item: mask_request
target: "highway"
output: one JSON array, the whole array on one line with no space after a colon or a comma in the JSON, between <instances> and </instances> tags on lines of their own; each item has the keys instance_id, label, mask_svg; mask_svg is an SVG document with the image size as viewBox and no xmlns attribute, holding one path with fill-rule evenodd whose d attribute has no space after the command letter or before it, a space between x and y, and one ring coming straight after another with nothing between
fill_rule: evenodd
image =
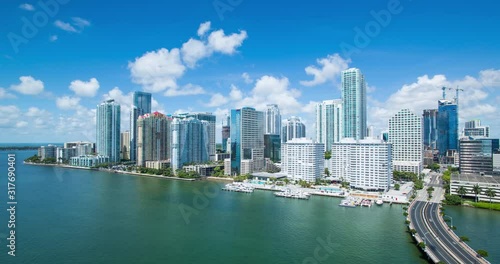
<instances>
[{"instance_id":1,"label":"highway","mask_svg":"<svg viewBox=\"0 0 500 264\"><path fill-rule=\"evenodd\" d=\"M464 242L460 242L441 218L439 211L439 206L445 191L440 184L439 176L435 174L431 173L425 181L425 188L417 192L415 200L411 205L408 211L411 223L416 231L418 236L423 239L426 246L426 251L441 261L448 263L490 263L482 258L478 258L475 252L468 247ZM433 185L434 191L431 199L428 199L427 188Z\"/></svg>"}]
</instances>

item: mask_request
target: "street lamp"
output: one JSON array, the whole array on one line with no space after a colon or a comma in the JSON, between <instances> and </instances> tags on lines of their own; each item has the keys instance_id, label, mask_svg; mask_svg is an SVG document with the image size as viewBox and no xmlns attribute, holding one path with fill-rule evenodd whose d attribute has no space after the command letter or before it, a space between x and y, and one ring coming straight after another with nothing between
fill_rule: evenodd
<instances>
[{"instance_id":1,"label":"street lamp","mask_svg":"<svg viewBox=\"0 0 500 264\"><path fill-rule=\"evenodd\" d=\"M449 217L451 220L451 226L449 227L453 228L453 222L452 217L447 215L442 215L445 217Z\"/></svg>"}]
</instances>

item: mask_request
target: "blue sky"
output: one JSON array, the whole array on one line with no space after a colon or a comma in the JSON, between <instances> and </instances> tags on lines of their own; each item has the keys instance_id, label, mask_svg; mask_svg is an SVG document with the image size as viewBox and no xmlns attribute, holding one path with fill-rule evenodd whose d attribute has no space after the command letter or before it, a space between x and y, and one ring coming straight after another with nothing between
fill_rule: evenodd
<instances>
[{"instance_id":1,"label":"blue sky","mask_svg":"<svg viewBox=\"0 0 500 264\"><path fill-rule=\"evenodd\" d=\"M220 0L214 1L98 1L54 0L24 1L3 2L0 14L0 80L0 142L60 142L68 140L93 140L95 132L94 108L102 99L113 98L122 104L122 130L128 130L128 112L133 90L153 91L154 109L168 114L178 111L207 111L215 113L221 121L228 109L244 106L252 106L262 110L267 103L278 103L285 117L300 116L306 124L309 138L314 136L314 120L313 105L319 101L340 98L339 74L344 68L355 67L362 69L369 86L368 122L377 132L387 128L388 118L402 108L409 108L419 114L423 108L436 108L442 85L464 89L460 99L461 121L480 118L483 124L490 125L493 136L500 137L500 124L497 114L500 101L500 63L498 2L482 1L477 3L416 1L271 1ZM48 10L39 3L56 3L57 8ZM26 21L34 26L35 33L27 31ZM345 49L346 44L357 50L353 53ZM357 41L360 35L367 35L362 42ZM454 92L450 91L448 98L454 97Z\"/></svg>"}]
</instances>

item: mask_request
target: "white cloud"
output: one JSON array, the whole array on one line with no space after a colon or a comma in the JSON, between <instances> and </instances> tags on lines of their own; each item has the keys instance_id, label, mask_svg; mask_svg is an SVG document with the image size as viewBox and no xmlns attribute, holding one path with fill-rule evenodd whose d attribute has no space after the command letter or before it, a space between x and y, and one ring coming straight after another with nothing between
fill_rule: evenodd
<instances>
[{"instance_id":1,"label":"white cloud","mask_svg":"<svg viewBox=\"0 0 500 264\"><path fill-rule=\"evenodd\" d=\"M8 93L9 92L5 89L0 87L0 99L7 98L15 98L15 95Z\"/></svg>"},{"instance_id":2,"label":"white cloud","mask_svg":"<svg viewBox=\"0 0 500 264\"><path fill-rule=\"evenodd\" d=\"M198 36L201 37L205 35L207 31L208 32L210 30L211 26L211 22L210 21L206 21L208 22L201 23L197 32Z\"/></svg>"},{"instance_id":3,"label":"white cloud","mask_svg":"<svg viewBox=\"0 0 500 264\"><path fill-rule=\"evenodd\" d=\"M217 107L225 104L229 102L229 101L226 97L219 93L215 93L217 94L212 95L210 102L207 104L206 105L206 106L211 107Z\"/></svg>"},{"instance_id":4,"label":"white cloud","mask_svg":"<svg viewBox=\"0 0 500 264\"><path fill-rule=\"evenodd\" d=\"M245 82L246 83L248 84L253 83L253 80L252 80L247 72L245 72L241 75Z\"/></svg>"},{"instance_id":5,"label":"white cloud","mask_svg":"<svg viewBox=\"0 0 500 264\"><path fill-rule=\"evenodd\" d=\"M329 55L325 58L317 59L317 63L321 66L320 68L311 65L305 68L306 75L312 75L314 80L306 81L301 81L300 83L305 86L315 86L324 83L328 81L333 81L340 75L341 71L347 69L351 59L344 59L338 54L332 54L334 55Z\"/></svg>"},{"instance_id":6,"label":"white cloud","mask_svg":"<svg viewBox=\"0 0 500 264\"><path fill-rule=\"evenodd\" d=\"M16 128L22 128L27 126L28 124L28 122L24 121L18 121L16 124Z\"/></svg>"},{"instance_id":7,"label":"white cloud","mask_svg":"<svg viewBox=\"0 0 500 264\"><path fill-rule=\"evenodd\" d=\"M70 24L71 23L64 22L60 20L56 20L54 23L55 26L60 29L69 32L73 32L75 33L79 31Z\"/></svg>"},{"instance_id":8,"label":"white cloud","mask_svg":"<svg viewBox=\"0 0 500 264\"><path fill-rule=\"evenodd\" d=\"M20 115L20 110L17 106L13 105L0 105L0 127L9 127L9 124L17 120Z\"/></svg>"},{"instance_id":9,"label":"white cloud","mask_svg":"<svg viewBox=\"0 0 500 264\"><path fill-rule=\"evenodd\" d=\"M52 35L49 37L49 41L54 42L58 40L58 36L56 35Z\"/></svg>"},{"instance_id":10,"label":"white cloud","mask_svg":"<svg viewBox=\"0 0 500 264\"><path fill-rule=\"evenodd\" d=\"M190 84L185 85L182 87L171 88L167 90L164 94L165 96L170 97L176 96L195 95L204 94L205 90L200 86L189 83Z\"/></svg>"},{"instance_id":11,"label":"white cloud","mask_svg":"<svg viewBox=\"0 0 500 264\"><path fill-rule=\"evenodd\" d=\"M13 85L9 88L22 94L29 95L36 95L40 93L44 90L44 84L42 81L34 79L32 76L22 76L18 79L20 79L21 83L16 85Z\"/></svg>"},{"instance_id":12,"label":"white cloud","mask_svg":"<svg viewBox=\"0 0 500 264\"><path fill-rule=\"evenodd\" d=\"M33 5L26 3L22 4L18 7L20 8L27 11L34 11L35 9Z\"/></svg>"},{"instance_id":13,"label":"white cloud","mask_svg":"<svg viewBox=\"0 0 500 264\"><path fill-rule=\"evenodd\" d=\"M82 29L91 25L91 24L88 20L78 17L72 17L73 23L76 27L77 26Z\"/></svg>"},{"instance_id":14,"label":"white cloud","mask_svg":"<svg viewBox=\"0 0 500 264\"><path fill-rule=\"evenodd\" d=\"M487 69L487 70L480 71L480 80L483 85L487 87L500 87L500 70L491 69Z\"/></svg>"},{"instance_id":15,"label":"white cloud","mask_svg":"<svg viewBox=\"0 0 500 264\"><path fill-rule=\"evenodd\" d=\"M48 114L46 110L42 110L36 107L31 107L27 110L29 111L25 113L26 116L31 117L39 117L43 116L48 115Z\"/></svg>"},{"instance_id":16,"label":"white cloud","mask_svg":"<svg viewBox=\"0 0 500 264\"><path fill-rule=\"evenodd\" d=\"M211 50L225 54L231 55L235 53L237 48L241 46L243 42L247 37L247 34L245 30L240 31L240 33L234 33L230 35L225 35L224 31L221 29L210 33L208 37L208 45Z\"/></svg>"},{"instance_id":17,"label":"white cloud","mask_svg":"<svg viewBox=\"0 0 500 264\"><path fill-rule=\"evenodd\" d=\"M146 91L153 92L159 92L168 89L173 89L177 88L176 80L183 75L185 71L185 67L181 62L179 49L173 49L170 51L164 48L155 51L147 52L143 56L136 58L134 62L129 62L128 67L131 71L132 81L137 84L142 85Z\"/></svg>"},{"instance_id":18,"label":"white cloud","mask_svg":"<svg viewBox=\"0 0 500 264\"><path fill-rule=\"evenodd\" d=\"M86 97L94 97L96 94L100 86L98 80L95 78L91 78L88 82L77 80L72 81L69 87L70 90L74 91L77 96Z\"/></svg>"},{"instance_id":19,"label":"white cloud","mask_svg":"<svg viewBox=\"0 0 500 264\"><path fill-rule=\"evenodd\" d=\"M233 101L237 101L242 99L243 98L243 94L241 90L237 87L235 85L231 85L231 90L229 94L229 98Z\"/></svg>"},{"instance_id":20,"label":"white cloud","mask_svg":"<svg viewBox=\"0 0 500 264\"><path fill-rule=\"evenodd\" d=\"M64 96L56 99L56 104L59 109L65 110L76 109L80 107L79 102L80 102L80 98L76 97Z\"/></svg>"},{"instance_id":21,"label":"white cloud","mask_svg":"<svg viewBox=\"0 0 500 264\"><path fill-rule=\"evenodd\" d=\"M193 68L196 66L196 62L202 59L211 55L211 52L207 47L202 41L191 38L187 42L183 44L181 49L182 57L182 58L184 62L188 67Z\"/></svg>"}]
</instances>

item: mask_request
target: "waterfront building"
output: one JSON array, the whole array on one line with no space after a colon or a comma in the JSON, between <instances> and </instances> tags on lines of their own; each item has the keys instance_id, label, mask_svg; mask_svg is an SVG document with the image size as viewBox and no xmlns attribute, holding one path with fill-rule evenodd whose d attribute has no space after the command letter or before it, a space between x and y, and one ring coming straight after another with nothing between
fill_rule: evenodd
<instances>
[{"instance_id":1,"label":"waterfront building","mask_svg":"<svg viewBox=\"0 0 500 264\"><path fill-rule=\"evenodd\" d=\"M253 160L251 159L245 159L241 161L241 170L240 174L242 175L251 174L253 171Z\"/></svg>"},{"instance_id":2,"label":"waterfront building","mask_svg":"<svg viewBox=\"0 0 500 264\"><path fill-rule=\"evenodd\" d=\"M311 140L304 138L295 138L289 141L288 141L282 145L281 172L282 173L295 180L303 180L309 182L314 182L321 177L324 172L324 143L315 143Z\"/></svg>"},{"instance_id":3,"label":"waterfront building","mask_svg":"<svg viewBox=\"0 0 500 264\"><path fill-rule=\"evenodd\" d=\"M466 122L465 123L464 132L464 136L469 137L483 137L488 138L490 135L490 130L489 126L482 126L480 120L474 120Z\"/></svg>"},{"instance_id":4,"label":"waterfront building","mask_svg":"<svg viewBox=\"0 0 500 264\"><path fill-rule=\"evenodd\" d=\"M191 117L186 118L174 118L171 124L171 141L170 145L171 151L171 161L172 169L174 173L188 163L203 163L210 160L209 150L210 142L209 138L210 128L210 123L207 121L201 121L198 119Z\"/></svg>"},{"instance_id":5,"label":"waterfront building","mask_svg":"<svg viewBox=\"0 0 500 264\"><path fill-rule=\"evenodd\" d=\"M264 133L267 134L280 135L281 129L281 116L280 111L278 105L274 104L268 104L265 113L265 128Z\"/></svg>"},{"instance_id":6,"label":"waterfront building","mask_svg":"<svg viewBox=\"0 0 500 264\"><path fill-rule=\"evenodd\" d=\"M228 142L228 140L230 136L230 119L228 115L226 124L222 126L222 151L224 152L228 152L228 146L227 148Z\"/></svg>"},{"instance_id":7,"label":"waterfront building","mask_svg":"<svg viewBox=\"0 0 500 264\"><path fill-rule=\"evenodd\" d=\"M130 160L130 132L128 131L124 131L126 132L122 132L120 136L120 147L121 159L124 160Z\"/></svg>"},{"instance_id":8,"label":"waterfront building","mask_svg":"<svg viewBox=\"0 0 500 264\"><path fill-rule=\"evenodd\" d=\"M388 191L392 177L392 144L386 143L380 140L374 139L355 140L351 138L345 138L338 143L334 143L332 147L332 156L330 160L331 176L342 181L348 181L352 188L361 189L371 191Z\"/></svg>"},{"instance_id":9,"label":"waterfront building","mask_svg":"<svg viewBox=\"0 0 500 264\"><path fill-rule=\"evenodd\" d=\"M48 158L56 158L56 154L57 146L49 144L48 146L42 146L39 148L38 149L38 156L39 156L41 161L42 161Z\"/></svg>"},{"instance_id":10,"label":"waterfront building","mask_svg":"<svg viewBox=\"0 0 500 264\"><path fill-rule=\"evenodd\" d=\"M96 151L98 155L108 156L110 162L120 162L120 117L121 119L120 111L120 105L116 103L111 99L104 102L97 106L96 119Z\"/></svg>"},{"instance_id":11,"label":"waterfront building","mask_svg":"<svg viewBox=\"0 0 500 264\"><path fill-rule=\"evenodd\" d=\"M231 173L231 158L227 158L225 159L224 160L224 175L229 176L233 175Z\"/></svg>"},{"instance_id":12,"label":"waterfront building","mask_svg":"<svg viewBox=\"0 0 500 264\"><path fill-rule=\"evenodd\" d=\"M353 138L357 140L365 138L367 129L367 109L366 88L366 84L364 76L358 68L351 68L346 70L342 71L341 76L342 103L343 109L343 137L349 138Z\"/></svg>"},{"instance_id":13,"label":"waterfront building","mask_svg":"<svg viewBox=\"0 0 500 264\"><path fill-rule=\"evenodd\" d=\"M151 161L166 160L170 159L170 127L171 119L163 114L157 112L140 116L137 121L137 153L136 164L139 166L144 166L146 161Z\"/></svg>"},{"instance_id":14,"label":"waterfront building","mask_svg":"<svg viewBox=\"0 0 500 264\"><path fill-rule=\"evenodd\" d=\"M401 171L412 172L418 175L422 172L423 166L423 151L422 128L422 121L421 117L415 114L408 109L402 109L389 119L389 135L388 142L392 144L392 149L393 171Z\"/></svg>"},{"instance_id":15,"label":"waterfront building","mask_svg":"<svg viewBox=\"0 0 500 264\"><path fill-rule=\"evenodd\" d=\"M206 121L208 124L208 142L209 160L214 161L215 161L216 147L216 116L211 113L207 112L202 112L198 113L184 113L175 115L172 117L179 119L186 119L193 118L202 121Z\"/></svg>"},{"instance_id":16,"label":"waterfront building","mask_svg":"<svg viewBox=\"0 0 500 264\"><path fill-rule=\"evenodd\" d=\"M253 108L248 107L244 107L240 109L231 109L231 137L231 174L234 175L242 174L248 171L246 167L242 171L243 161L246 160L252 160L252 164L253 168L250 168L250 173L254 171L261 171L265 169L264 150L264 116L263 112L257 111ZM248 162L245 162L245 167L248 166Z\"/></svg>"},{"instance_id":17,"label":"waterfront building","mask_svg":"<svg viewBox=\"0 0 500 264\"><path fill-rule=\"evenodd\" d=\"M495 191L497 195L491 198L491 202L500 202L500 183L500 177L486 174L487 175L471 174L452 174L450 184L450 193L452 194L462 196L458 192L459 187L464 187L466 191L465 197L468 197L474 199L476 194L473 191L473 187L478 184L481 189L481 193L477 196L479 201L490 201L490 197L486 195L486 189L490 188Z\"/></svg>"},{"instance_id":18,"label":"waterfront building","mask_svg":"<svg viewBox=\"0 0 500 264\"><path fill-rule=\"evenodd\" d=\"M77 148L75 147L69 148L57 147L56 150L56 159L57 163L69 163L71 157L73 157L77 156Z\"/></svg>"},{"instance_id":19,"label":"waterfront building","mask_svg":"<svg viewBox=\"0 0 500 264\"><path fill-rule=\"evenodd\" d=\"M317 104L316 107L316 142L324 144L325 149L323 150L327 151L331 150L332 144L338 142L343 138L344 120L343 107L343 103L341 99L337 99L335 100L327 100Z\"/></svg>"},{"instance_id":20,"label":"waterfront building","mask_svg":"<svg viewBox=\"0 0 500 264\"><path fill-rule=\"evenodd\" d=\"M438 133L437 140L437 147L439 151L439 155L442 157L446 154L448 150L458 150L458 111L457 104L449 100L442 99L438 101L437 126Z\"/></svg>"},{"instance_id":21,"label":"waterfront building","mask_svg":"<svg viewBox=\"0 0 500 264\"><path fill-rule=\"evenodd\" d=\"M437 128L437 121L438 109L425 109L427 110L423 110L423 142L425 149L429 149L432 150L437 148L437 137L438 133Z\"/></svg>"},{"instance_id":22,"label":"waterfront building","mask_svg":"<svg viewBox=\"0 0 500 264\"><path fill-rule=\"evenodd\" d=\"M133 95L133 102L131 107L130 118L130 160L136 161L137 155L137 121L138 117L151 112L152 100L152 94L150 93L139 91L135 91Z\"/></svg>"},{"instance_id":23,"label":"waterfront building","mask_svg":"<svg viewBox=\"0 0 500 264\"><path fill-rule=\"evenodd\" d=\"M282 128L281 138L281 142L284 143L294 138L301 138L306 137L306 128L299 117L292 116L285 121Z\"/></svg>"},{"instance_id":24,"label":"waterfront building","mask_svg":"<svg viewBox=\"0 0 500 264\"><path fill-rule=\"evenodd\" d=\"M466 137L460 139L459 166L461 174L481 174L488 173L493 171L493 155L499 148L499 139L483 138L464 138Z\"/></svg>"},{"instance_id":25,"label":"waterfront building","mask_svg":"<svg viewBox=\"0 0 500 264\"><path fill-rule=\"evenodd\" d=\"M77 148L78 156L83 155L91 154L95 152L95 143L91 142L81 141L74 141L70 142L65 142L64 144L64 148Z\"/></svg>"},{"instance_id":26,"label":"waterfront building","mask_svg":"<svg viewBox=\"0 0 500 264\"><path fill-rule=\"evenodd\" d=\"M98 155L86 155L82 156L70 157L70 165L72 166L85 167L94 167L101 164L107 163L111 162L108 156Z\"/></svg>"},{"instance_id":27,"label":"waterfront building","mask_svg":"<svg viewBox=\"0 0 500 264\"><path fill-rule=\"evenodd\" d=\"M212 176L214 173L215 168L219 166L220 165L212 164L197 164L193 165L183 166L183 169L187 172L193 171L197 173L198 173L199 176L204 177Z\"/></svg>"},{"instance_id":28,"label":"waterfront building","mask_svg":"<svg viewBox=\"0 0 500 264\"><path fill-rule=\"evenodd\" d=\"M145 166L146 168L161 169L165 169L170 167L170 160L148 160L150 161L145 161Z\"/></svg>"},{"instance_id":29,"label":"waterfront building","mask_svg":"<svg viewBox=\"0 0 500 264\"><path fill-rule=\"evenodd\" d=\"M274 134L265 134L264 137L264 157L269 159L273 162L279 162L281 159L281 144L280 135Z\"/></svg>"}]
</instances>

